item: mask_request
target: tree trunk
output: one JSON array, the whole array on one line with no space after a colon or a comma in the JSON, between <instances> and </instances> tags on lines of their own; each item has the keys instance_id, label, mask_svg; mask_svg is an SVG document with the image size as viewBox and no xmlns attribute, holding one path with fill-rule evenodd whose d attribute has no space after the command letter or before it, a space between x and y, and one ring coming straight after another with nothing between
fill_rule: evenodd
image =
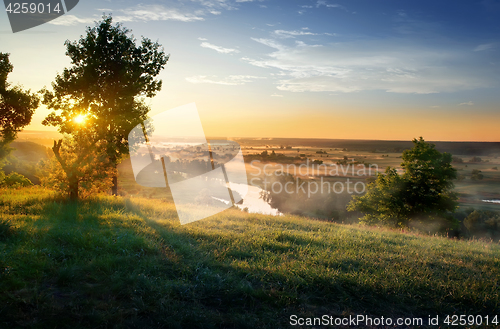
<instances>
[{"instance_id":1,"label":"tree trunk","mask_svg":"<svg viewBox=\"0 0 500 329\"><path fill-rule=\"evenodd\" d=\"M118 195L118 158L117 160L114 156L112 159L111 157L111 163L112 163L114 168L113 173L113 186L111 189L111 194L114 195Z\"/></svg>"},{"instance_id":2,"label":"tree trunk","mask_svg":"<svg viewBox=\"0 0 500 329\"><path fill-rule=\"evenodd\" d=\"M113 182L112 191L112 195L117 196L118 194L118 187L117 174L113 174Z\"/></svg>"},{"instance_id":3,"label":"tree trunk","mask_svg":"<svg viewBox=\"0 0 500 329\"><path fill-rule=\"evenodd\" d=\"M54 141L54 145L52 148L54 154L64 171L68 180L68 188L69 196L71 200L78 200L79 195L78 192L79 182L78 177L74 176L74 171L72 171L71 167L67 165L67 164L63 159L60 154L60 149L62 144L62 140L57 141L59 142Z\"/></svg>"},{"instance_id":4,"label":"tree trunk","mask_svg":"<svg viewBox=\"0 0 500 329\"><path fill-rule=\"evenodd\" d=\"M78 190L79 184L78 179L70 178L69 181L69 194L70 200L78 200L79 196Z\"/></svg>"}]
</instances>

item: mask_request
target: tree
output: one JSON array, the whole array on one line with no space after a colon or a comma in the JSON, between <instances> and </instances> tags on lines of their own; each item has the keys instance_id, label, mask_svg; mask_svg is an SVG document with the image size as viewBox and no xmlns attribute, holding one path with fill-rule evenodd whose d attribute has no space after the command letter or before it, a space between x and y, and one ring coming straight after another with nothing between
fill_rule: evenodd
<instances>
[{"instance_id":1,"label":"tree","mask_svg":"<svg viewBox=\"0 0 500 329\"><path fill-rule=\"evenodd\" d=\"M471 180L481 180L485 177L484 176L481 172L481 170L475 169L473 169L471 173Z\"/></svg>"},{"instance_id":2,"label":"tree","mask_svg":"<svg viewBox=\"0 0 500 329\"><path fill-rule=\"evenodd\" d=\"M12 151L7 145L16 138L19 131L30 123L34 110L39 106L39 98L28 91L24 91L21 86L15 86L11 88L7 80L8 74L12 72L13 66L9 60L9 54L5 53L0 53L0 161L6 157Z\"/></svg>"},{"instance_id":3,"label":"tree","mask_svg":"<svg viewBox=\"0 0 500 329\"><path fill-rule=\"evenodd\" d=\"M70 57L72 67L64 69L63 74L57 75L52 85L53 91L43 90L43 103L49 108L55 110L43 121L44 125L58 126L60 133L75 135L82 129L75 129L74 120L89 121L85 128L94 139L92 143L102 148L114 170L112 194L118 195L116 168L122 157L128 153L128 144L127 137L132 128L146 120L149 107L145 105L144 99L152 97L161 89L162 81L155 78L169 60L160 44L143 37L140 45L136 45L136 39L130 35L130 31L119 24L113 25L111 16L103 16L103 20L99 22L92 28L88 27L85 35L75 42L65 41L66 55Z\"/></svg>"},{"instance_id":4,"label":"tree","mask_svg":"<svg viewBox=\"0 0 500 329\"><path fill-rule=\"evenodd\" d=\"M457 177L456 170L451 166L452 158L451 154L442 153L435 149L435 145L426 142L421 138L413 140L414 147L403 152L401 166L405 172L400 176L394 168L387 168L385 174L379 174L375 182L369 185L367 193L359 197L354 197L348 206L348 210L362 212L366 214L363 220L370 222L376 221L389 222L397 226L407 226L413 220L421 220L446 219L452 221L450 213L455 211L457 204L457 195L451 191L454 187L453 180Z\"/></svg>"},{"instance_id":5,"label":"tree","mask_svg":"<svg viewBox=\"0 0 500 329\"><path fill-rule=\"evenodd\" d=\"M101 192L109 189L112 183L113 166L110 165L106 153L99 146L92 137L83 131L64 140L54 141L53 149L54 157L44 163L43 166L45 173L42 179L42 184L68 194L70 200L77 200L81 195L86 196Z\"/></svg>"}]
</instances>

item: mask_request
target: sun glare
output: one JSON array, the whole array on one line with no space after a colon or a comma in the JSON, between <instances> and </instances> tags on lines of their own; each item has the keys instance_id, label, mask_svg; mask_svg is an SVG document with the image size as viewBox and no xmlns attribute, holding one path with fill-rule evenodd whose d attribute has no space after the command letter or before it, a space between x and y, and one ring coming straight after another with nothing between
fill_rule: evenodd
<instances>
[{"instance_id":1,"label":"sun glare","mask_svg":"<svg viewBox=\"0 0 500 329\"><path fill-rule=\"evenodd\" d=\"M79 124L83 124L86 120L86 116L81 114L79 115L78 115L73 119L75 123Z\"/></svg>"}]
</instances>

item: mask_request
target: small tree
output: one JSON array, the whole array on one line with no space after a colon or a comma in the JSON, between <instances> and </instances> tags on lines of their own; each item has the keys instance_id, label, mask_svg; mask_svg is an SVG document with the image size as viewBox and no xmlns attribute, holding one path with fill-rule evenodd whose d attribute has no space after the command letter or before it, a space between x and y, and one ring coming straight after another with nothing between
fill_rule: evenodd
<instances>
[{"instance_id":1,"label":"small tree","mask_svg":"<svg viewBox=\"0 0 500 329\"><path fill-rule=\"evenodd\" d=\"M76 131L72 120L79 117L93 120L85 127L95 138L94 142L101 148L114 168L112 194L117 194L117 183L116 168L123 155L128 154L128 144L127 137L132 128L145 120L150 109L144 103L144 98L154 96L161 88L161 81L155 79L165 65L168 59L160 45L144 37L139 47L134 37L129 35L130 31L119 24L113 25L111 16L104 16L102 21L96 23L95 27L87 29L87 34L75 42L65 41L66 55L70 57L72 66L65 69L62 74L58 75L52 85L53 91L43 90L43 103L49 108L55 110L43 121L44 125L58 126L60 132L74 135Z\"/></svg>"},{"instance_id":2,"label":"small tree","mask_svg":"<svg viewBox=\"0 0 500 329\"><path fill-rule=\"evenodd\" d=\"M9 60L9 54L4 53L0 53L0 161L4 159L12 150L7 145L16 138L19 131L30 123L34 110L38 107L39 101L38 97L30 93L30 91L25 91L19 86L10 87L10 85L7 81L8 74L13 71L13 66Z\"/></svg>"},{"instance_id":3,"label":"small tree","mask_svg":"<svg viewBox=\"0 0 500 329\"><path fill-rule=\"evenodd\" d=\"M106 154L100 150L99 143L84 133L81 133L62 140L54 141L53 149L54 156L43 164L45 174L41 181L43 185L60 191L67 194L71 200L76 200L82 196L86 196L105 191L111 187L112 183L113 166L110 164Z\"/></svg>"},{"instance_id":4,"label":"small tree","mask_svg":"<svg viewBox=\"0 0 500 329\"><path fill-rule=\"evenodd\" d=\"M471 180L481 180L485 177L484 176L481 172L481 171L477 169L473 169L471 173Z\"/></svg>"},{"instance_id":5,"label":"small tree","mask_svg":"<svg viewBox=\"0 0 500 329\"><path fill-rule=\"evenodd\" d=\"M399 175L395 169L387 168L385 174L380 174L374 183L370 184L367 193L363 196L353 198L348 207L349 211L359 211L366 214L363 220L371 222L375 221L390 222L397 226L407 226L413 219L430 220L438 218L452 220L450 213L454 211L458 205L456 194L452 192L453 186L453 181L456 177L456 170L451 166L452 154L442 153L435 149L435 145L426 142L421 138L413 140L414 147L403 152L401 165L404 171L404 175Z\"/></svg>"}]
</instances>

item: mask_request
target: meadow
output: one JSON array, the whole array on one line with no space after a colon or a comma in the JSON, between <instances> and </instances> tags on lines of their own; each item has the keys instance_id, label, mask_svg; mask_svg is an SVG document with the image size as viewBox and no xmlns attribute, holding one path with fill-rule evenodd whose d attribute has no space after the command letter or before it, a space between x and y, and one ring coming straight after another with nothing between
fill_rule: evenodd
<instances>
[{"instance_id":1,"label":"meadow","mask_svg":"<svg viewBox=\"0 0 500 329\"><path fill-rule=\"evenodd\" d=\"M359 226L330 223L297 216L269 216L247 213L233 208L207 219L181 226L176 215L175 206L167 200L127 197L100 196L74 203L63 200L51 191L39 187L0 190L0 328L57 328L289 328L291 315L302 317L365 315L376 317L428 317L465 314L499 316L500 245L484 241L462 241Z\"/></svg>"},{"instance_id":2,"label":"meadow","mask_svg":"<svg viewBox=\"0 0 500 329\"><path fill-rule=\"evenodd\" d=\"M411 142L387 141L314 140L276 139L259 140L251 139L242 139L237 141L242 145L243 154L247 156L258 154L265 151L272 152L290 157L301 157L293 162L298 166L306 161L311 163L315 160L321 161L327 166L334 166L345 158L349 159L343 164L344 168L355 162L371 164L382 174L388 166L401 169L400 165L402 161L401 156L403 150L411 147ZM438 150L449 152L455 157L461 159L462 163L452 163L461 179L454 181L455 189L459 197L459 209L466 209L471 207L475 209L496 211L500 210L500 204L487 203L482 200L500 200L500 143L442 142L434 142ZM247 171L250 178L258 174L269 174L281 168L278 160L269 160L247 165ZM348 171L346 176L342 172L336 177L323 177L326 179L337 180L349 177L355 182L360 181L367 182L368 176L351 175ZM316 180L326 173L310 169L307 175L298 175L302 180ZM483 177L479 179L472 179L472 170L479 170ZM373 177L376 173L376 169L369 171ZM478 162L473 161L476 156L482 160Z\"/></svg>"}]
</instances>

